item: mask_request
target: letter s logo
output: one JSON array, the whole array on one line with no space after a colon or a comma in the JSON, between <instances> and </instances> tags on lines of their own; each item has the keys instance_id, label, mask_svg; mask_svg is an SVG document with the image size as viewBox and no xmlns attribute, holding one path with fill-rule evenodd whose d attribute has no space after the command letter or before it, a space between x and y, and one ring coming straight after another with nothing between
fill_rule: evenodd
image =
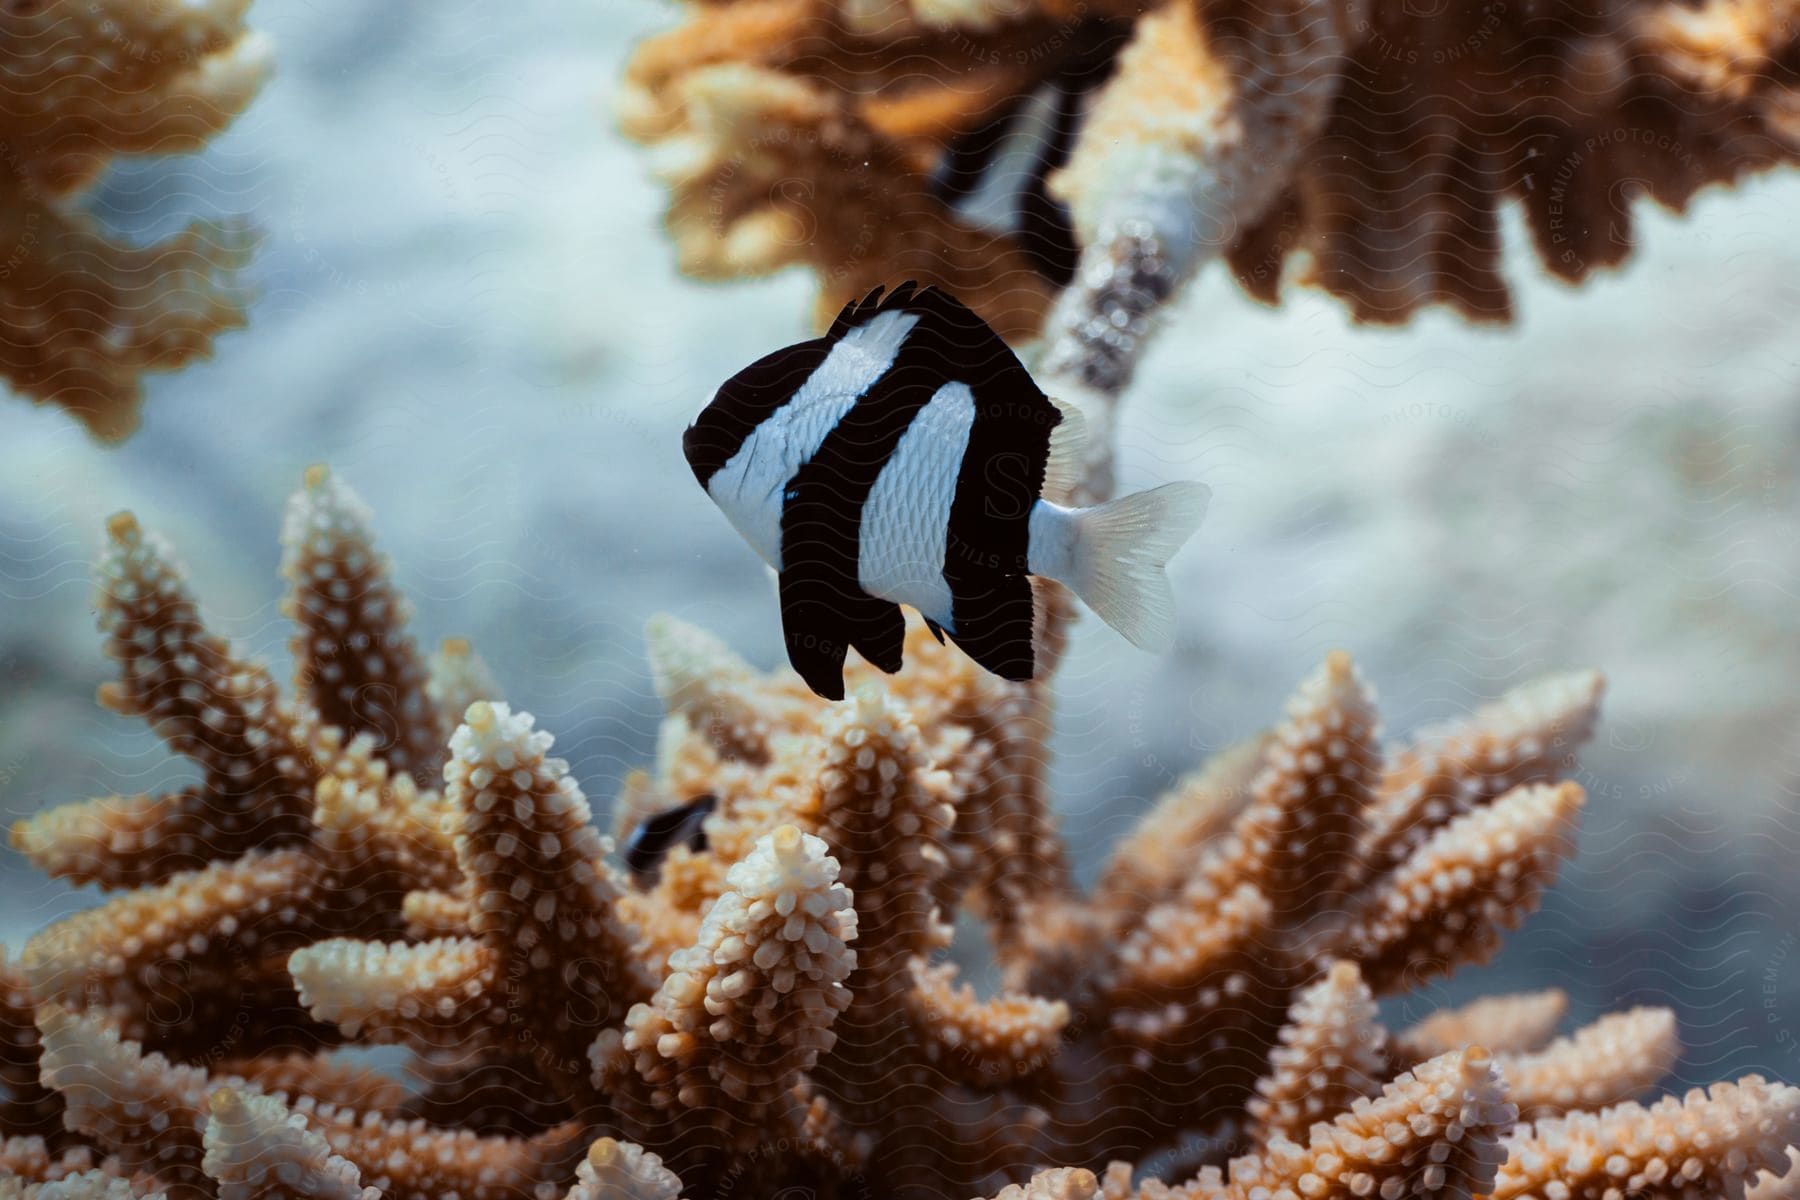
<instances>
[{"instance_id":1,"label":"letter s logo","mask_svg":"<svg viewBox=\"0 0 1800 1200\"><path fill-rule=\"evenodd\" d=\"M1020 519L1025 516L1034 500L1035 482L1031 477L1031 460L1022 453L1008 452L997 455L991 460L984 474L984 482L987 486L984 504L985 514L988 518L999 521Z\"/></svg>"}]
</instances>

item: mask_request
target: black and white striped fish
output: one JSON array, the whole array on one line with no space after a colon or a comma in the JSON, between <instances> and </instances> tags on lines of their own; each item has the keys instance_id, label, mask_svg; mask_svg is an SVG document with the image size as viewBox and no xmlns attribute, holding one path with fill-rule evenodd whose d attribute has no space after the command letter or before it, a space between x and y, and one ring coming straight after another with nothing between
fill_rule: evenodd
<instances>
[{"instance_id":1,"label":"black and white striped fish","mask_svg":"<svg viewBox=\"0 0 1800 1200\"><path fill-rule=\"evenodd\" d=\"M906 284L846 306L825 335L767 355L725 382L684 435L684 452L697 479L741 534L777 572L785 641L792 666L816 693L831 700L844 697L843 664L849 647L889 674L902 666L903 603L917 609L941 641L946 634L984 668L1010 680L1030 679L1040 658L1044 611L1033 577L1060 580L1134 644L1158 649L1172 638L1175 605L1162 566L1200 523L1209 493L1200 483L1174 483L1095 507L1064 507L1079 460L1080 414L1047 398L1005 342L972 311L942 291Z\"/></svg>"},{"instance_id":2,"label":"black and white striped fish","mask_svg":"<svg viewBox=\"0 0 1800 1200\"><path fill-rule=\"evenodd\" d=\"M696 854L708 848L703 822L717 807L717 797L710 793L704 793L682 804L650 815L634 828L622 850L622 856L635 882L641 887L653 886L670 851L677 845L683 845Z\"/></svg>"}]
</instances>

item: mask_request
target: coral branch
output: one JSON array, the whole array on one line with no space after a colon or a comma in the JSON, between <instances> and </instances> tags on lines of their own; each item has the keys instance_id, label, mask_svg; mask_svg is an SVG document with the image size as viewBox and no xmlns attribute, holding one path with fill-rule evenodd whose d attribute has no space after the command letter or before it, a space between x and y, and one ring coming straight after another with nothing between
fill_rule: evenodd
<instances>
[{"instance_id":1,"label":"coral branch","mask_svg":"<svg viewBox=\"0 0 1800 1200\"><path fill-rule=\"evenodd\" d=\"M1298 995L1280 1036L1280 1045L1270 1053L1270 1073L1257 1082L1257 1094L1246 1108L1257 1124L1257 1139L1302 1141L1316 1122L1330 1120L1353 1105L1356 1100L1376 1094L1386 1073L1385 1033L1378 1021L1374 1001L1354 963L1334 962L1324 979Z\"/></svg>"},{"instance_id":2,"label":"coral branch","mask_svg":"<svg viewBox=\"0 0 1800 1200\"><path fill-rule=\"evenodd\" d=\"M586 1159L578 1168L578 1183L568 1193L566 1200L680 1200L682 1189L680 1179L663 1166L660 1158L631 1143L624 1143L608 1137L596 1140L590 1148Z\"/></svg>"},{"instance_id":3,"label":"coral branch","mask_svg":"<svg viewBox=\"0 0 1800 1200\"><path fill-rule=\"evenodd\" d=\"M1637 1098L1664 1078L1673 1068L1681 1053L1674 1013L1663 1008L1639 1008L1609 1015L1537 1051L1504 1055L1498 1060L1522 1119L1531 1120L1579 1109L1593 1109Z\"/></svg>"},{"instance_id":4,"label":"coral branch","mask_svg":"<svg viewBox=\"0 0 1800 1200\"><path fill-rule=\"evenodd\" d=\"M269 71L269 45L243 28L243 0L169 6L147 5L130 0L98 0L88 4L51 3L9 7L0 17L0 244L12 249L0 284L0 377L25 396L63 406L103 440L121 439L136 426L144 372L172 369L207 353L216 334L242 324L248 294L238 278L253 245L247 229L235 223L197 222L178 235L141 247L116 242L76 210L69 197L117 155L186 153L197 150L251 101Z\"/></svg>"},{"instance_id":5,"label":"coral branch","mask_svg":"<svg viewBox=\"0 0 1800 1200\"><path fill-rule=\"evenodd\" d=\"M1574 822L1585 799L1581 787L1568 782L1557 786L1527 785L1447 826L1417 850L1407 862L1375 885L1365 911L1346 936L1372 988L1378 993L1414 986L1467 963L1484 961L1497 949L1502 933L1517 926L1553 879L1559 860L1572 852Z\"/></svg>"},{"instance_id":6,"label":"coral branch","mask_svg":"<svg viewBox=\"0 0 1800 1200\"><path fill-rule=\"evenodd\" d=\"M1252 783L1252 802L1232 828L1243 851L1246 876L1258 884L1281 918L1289 920L1307 912L1342 907L1342 885L1350 875L1380 756L1374 701L1347 654L1339 650L1331 655L1322 669L1301 685L1265 753L1263 768Z\"/></svg>"},{"instance_id":7,"label":"coral branch","mask_svg":"<svg viewBox=\"0 0 1800 1200\"><path fill-rule=\"evenodd\" d=\"M196 762L204 784L162 797L92 802L74 809L55 809L14 827L13 843L47 870L71 879L116 888L156 882L217 857L232 857L254 848L287 845L303 839L314 779L305 728L297 714L281 702L267 670L238 656L225 641L206 630L184 577L161 538L144 532L129 512L108 520L109 548L98 564L96 604L108 655L119 664L120 679L101 688L100 701L116 713L141 716L176 752Z\"/></svg>"},{"instance_id":8,"label":"coral branch","mask_svg":"<svg viewBox=\"0 0 1800 1200\"><path fill-rule=\"evenodd\" d=\"M435 940L421 944L374 943L348 939L321 941L295 952L287 961L302 1002L317 1019L337 1024L347 1036L392 1043L463 1048L500 1024L492 999L498 990L502 967L501 956L488 944L473 938Z\"/></svg>"},{"instance_id":9,"label":"coral branch","mask_svg":"<svg viewBox=\"0 0 1800 1200\"><path fill-rule=\"evenodd\" d=\"M346 741L364 732L372 736L374 752L397 774L410 774L421 788L433 785L443 765L445 740L453 726L441 726L427 692L427 670L407 629L410 607L391 581L388 558L375 548L369 508L319 464L306 470L302 488L290 499L282 531L281 572L291 585L282 610L299 628L290 642L296 669L296 690L313 696L320 721L342 729Z\"/></svg>"},{"instance_id":10,"label":"coral branch","mask_svg":"<svg viewBox=\"0 0 1800 1200\"><path fill-rule=\"evenodd\" d=\"M1579 1112L1535 1122L1507 1141L1508 1157L1492 1190L1493 1200L1551 1197L1591 1200L1623 1194L1654 1200L1697 1200L1701 1197L1741 1197L1760 1171L1783 1176L1791 1166L1788 1150L1800 1137L1800 1090L1749 1076L1735 1083L1719 1083L1706 1090L1694 1089L1681 1098L1665 1097L1649 1107L1629 1102L1595 1113Z\"/></svg>"},{"instance_id":11,"label":"coral branch","mask_svg":"<svg viewBox=\"0 0 1800 1200\"><path fill-rule=\"evenodd\" d=\"M1360 855L1366 870L1376 873L1394 868L1431 835L1456 818L1522 784L1554 782L1569 774L1579 748L1591 737L1605 681L1597 671L1547 676L1510 692L1499 701L1482 707L1466 722L1421 733L1415 743L1391 765L1381 781L1379 801L1371 815Z\"/></svg>"},{"instance_id":12,"label":"coral branch","mask_svg":"<svg viewBox=\"0 0 1800 1200\"><path fill-rule=\"evenodd\" d=\"M445 638L429 663L426 693L437 713L440 728L449 733L456 728L468 706L478 700L498 701L505 697L487 665L466 638Z\"/></svg>"},{"instance_id":13,"label":"coral branch","mask_svg":"<svg viewBox=\"0 0 1800 1200\"><path fill-rule=\"evenodd\" d=\"M1023 1078L1047 1067L1061 1048L1060 1040L1071 1018L1068 1004L1028 995L1006 994L983 1003L967 984L957 985L955 968L947 965L933 968L916 958L912 963L914 986L907 998L915 1040L921 1043L926 1061L945 1076L969 1086L986 1087Z\"/></svg>"},{"instance_id":14,"label":"coral branch","mask_svg":"<svg viewBox=\"0 0 1800 1200\"><path fill-rule=\"evenodd\" d=\"M218 1200L381 1200L379 1190L362 1187L356 1166L331 1153L323 1137L307 1128L304 1118L291 1113L277 1097L242 1093L227 1086L211 1093L204 1131L202 1168L218 1185Z\"/></svg>"},{"instance_id":15,"label":"coral branch","mask_svg":"<svg viewBox=\"0 0 1800 1200\"><path fill-rule=\"evenodd\" d=\"M1233 1199L1278 1195L1404 1196L1422 1194L1465 1198L1489 1193L1504 1155L1499 1138L1517 1116L1490 1054L1478 1047L1433 1059L1390 1083L1376 1099L1363 1099L1331 1123L1315 1127L1305 1147L1277 1138L1263 1154L1234 1160L1229 1177Z\"/></svg>"},{"instance_id":16,"label":"coral branch","mask_svg":"<svg viewBox=\"0 0 1800 1200\"><path fill-rule=\"evenodd\" d=\"M553 736L535 730L529 713L514 714L505 703L472 703L451 742L452 761L445 771L458 859L472 887L471 928L498 957L507 982L508 1020L540 1043L533 1053L567 1066L584 1061L591 1040L655 988L635 951L636 933L615 911L621 887L601 859L612 847L590 824L588 803L562 760L545 757ZM578 945L579 957L566 957Z\"/></svg>"},{"instance_id":17,"label":"coral branch","mask_svg":"<svg viewBox=\"0 0 1800 1200\"><path fill-rule=\"evenodd\" d=\"M1499 1053L1526 1053L1538 1050L1550 1041L1568 1009L1568 998L1561 990L1551 989L1537 992L1505 994L1481 998L1462 1007L1437 1011L1389 1040L1392 1054L1408 1066L1467 1045L1480 1043Z\"/></svg>"},{"instance_id":18,"label":"coral branch","mask_svg":"<svg viewBox=\"0 0 1800 1200\"><path fill-rule=\"evenodd\" d=\"M822 840L785 825L763 839L727 876L728 890L709 911L694 946L671 957L669 975L652 999L628 1013L625 1033L602 1036L593 1050L597 1084L614 1097L629 1125L646 1144L729 1151L748 1147L777 1127L800 1075L834 1045L833 1021L851 1001L844 984L857 962L847 943L857 936L857 913Z\"/></svg>"}]
</instances>

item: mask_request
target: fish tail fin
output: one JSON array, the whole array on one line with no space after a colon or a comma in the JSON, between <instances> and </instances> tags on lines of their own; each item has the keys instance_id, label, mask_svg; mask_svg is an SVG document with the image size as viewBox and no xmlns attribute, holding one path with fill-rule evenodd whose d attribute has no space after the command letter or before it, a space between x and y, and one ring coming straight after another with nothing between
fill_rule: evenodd
<instances>
[{"instance_id":1,"label":"fish tail fin","mask_svg":"<svg viewBox=\"0 0 1800 1200\"><path fill-rule=\"evenodd\" d=\"M1164 650L1173 642L1175 623L1175 599L1164 569L1167 562L1194 533L1204 516L1211 490L1198 482L1176 482L1077 511L1073 561L1067 583L1090 609L1135 645L1151 651Z\"/></svg>"}]
</instances>

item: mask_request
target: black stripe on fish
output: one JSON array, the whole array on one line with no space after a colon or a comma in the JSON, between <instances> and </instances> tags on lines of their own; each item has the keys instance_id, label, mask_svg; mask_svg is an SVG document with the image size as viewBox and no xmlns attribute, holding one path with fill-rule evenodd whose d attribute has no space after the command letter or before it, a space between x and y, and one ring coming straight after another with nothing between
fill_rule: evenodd
<instances>
[{"instance_id":1,"label":"black stripe on fish","mask_svg":"<svg viewBox=\"0 0 1800 1200\"><path fill-rule=\"evenodd\" d=\"M1075 141L1081 118L1084 92L1060 89L1054 93L1047 137L1034 160L1034 166L1018 198L1019 229L1016 238L1038 272L1061 288L1072 280L1079 262L1079 248L1067 208L1048 193L1047 178L1066 161Z\"/></svg>"},{"instance_id":2,"label":"black stripe on fish","mask_svg":"<svg viewBox=\"0 0 1800 1200\"><path fill-rule=\"evenodd\" d=\"M947 530L944 575L955 604L949 631L956 644L987 670L1010 680L1029 680L1034 672L1033 634L1035 613L1028 563L1030 513L1043 491L1053 429L1064 419L1061 412L1036 384L1003 341L989 331L999 350L982 359L984 368L968 378L975 400L975 417L959 472Z\"/></svg>"},{"instance_id":3,"label":"black stripe on fish","mask_svg":"<svg viewBox=\"0 0 1800 1200\"><path fill-rule=\"evenodd\" d=\"M701 853L708 847L703 821L716 808L717 800L712 793L704 793L683 804L654 814L644 819L628 837L622 855L625 864L640 887L653 884L669 851L679 844L685 844L692 853Z\"/></svg>"},{"instance_id":4,"label":"black stripe on fish","mask_svg":"<svg viewBox=\"0 0 1800 1200\"><path fill-rule=\"evenodd\" d=\"M688 462L703 489L715 473L738 452L756 428L787 404L820 366L840 334L835 327L831 334L776 351L753 363L720 386L714 398L684 433L683 450Z\"/></svg>"},{"instance_id":5,"label":"black stripe on fish","mask_svg":"<svg viewBox=\"0 0 1800 1200\"><path fill-rule=\"evenodd\" d=\"M819 696L836 700L845 696L842 672L848 649L853 646L879 669L892 674L901 664L904 620L898 605L870 595L860 587L861 514L879 473L891 458L895 445L946 377L955 349L932 329L922 309L911 307L918 293L907 283L883 300L878 289L862 301L844 308L828 334L832 339L843 335L881 313L901 309L922 312L889 368L863 394L788 482L782 505L780 599L789 662Z\"/></svg>"}]
</instances>

